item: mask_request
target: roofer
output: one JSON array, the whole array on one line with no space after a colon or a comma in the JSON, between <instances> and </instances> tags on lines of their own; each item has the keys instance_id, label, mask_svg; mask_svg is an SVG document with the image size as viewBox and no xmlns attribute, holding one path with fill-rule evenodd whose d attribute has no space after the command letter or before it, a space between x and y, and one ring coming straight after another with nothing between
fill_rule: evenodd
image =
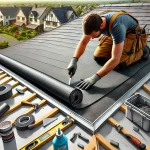
<instances>
[{"instance_id":1,"label":"roofer","mask_svg":"<svg viewBox=\"0 0 150 150\"><path fill-rule=\"evenodd\" d=\"M78 60L84 52L86 48L87 45L91 39L97 38L102 34L99 41L98 45L94 53L94 60L99 64L104 62L104 64L94 75L79 82L77 85L80 89L88 89L103 77L116 68L124 68L129 65L141 59L147 59L149 55L149 47L147 46L147 34L142 34L146 37L138 38L136 38L140 36L137 34L141 32L140 27L137 20L129 14L123 11L118 13L119 12L110 12L106 12L96 13L92 13L86 16L83 20L83 35L79 43L78 44L73 57L70 62L68 66L69 76L70 74L74 75L76 71L77 67L77 64ZM145 32L144 28L142 32ZM142 41L140 40L143 39Z\"/></svg>"}]
</instances>

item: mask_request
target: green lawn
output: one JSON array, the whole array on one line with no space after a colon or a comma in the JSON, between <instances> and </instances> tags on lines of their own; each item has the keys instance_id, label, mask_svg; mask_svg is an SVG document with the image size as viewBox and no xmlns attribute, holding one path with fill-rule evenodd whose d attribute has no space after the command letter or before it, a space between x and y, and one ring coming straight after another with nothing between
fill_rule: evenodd
<instances>
[{"instance_id":1,"label":"green lawn","mask_svg":"<svg viewBox=\"0 0 150 150\"><path fill-rule=\"evenodd\" d=\"M17 39L12 36L5 34L0 34L3 36L10 39L15 40Z\"/></svg>"}]
</instances>

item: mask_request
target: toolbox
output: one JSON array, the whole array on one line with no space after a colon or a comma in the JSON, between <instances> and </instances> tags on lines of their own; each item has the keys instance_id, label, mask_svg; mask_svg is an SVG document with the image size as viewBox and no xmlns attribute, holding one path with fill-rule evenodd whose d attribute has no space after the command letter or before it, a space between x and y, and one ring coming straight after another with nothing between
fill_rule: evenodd
<instances>
[{"instance_id":1,"label":"toolbox","mask_svg":"<svg viewBox=\"0 0 150 150\"><path fill-rule=\"evenodd\" d=\"M126 100L125 104L127 105L126 113L126 117L133 122L139 126L144 130L148 132L150 131L150 99L147 98L140 94L137 94L130 97L130 98Z\"/></svg>"}]
</instances>

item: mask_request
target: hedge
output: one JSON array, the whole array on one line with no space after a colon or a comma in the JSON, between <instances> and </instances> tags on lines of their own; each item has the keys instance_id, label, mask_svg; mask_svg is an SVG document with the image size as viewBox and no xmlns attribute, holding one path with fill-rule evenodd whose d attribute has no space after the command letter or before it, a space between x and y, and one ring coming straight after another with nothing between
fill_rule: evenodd
<instances>
[{"instance_id":1,"label":"hedge","mask_svg":"<svg viewBox=\"0 0 150 150\"><path fill-rule=\"evenodd\" d=\"M8 47L8 41L4 41L0 42L0 49L3 49Z\"/></svg>"}]
</instances>

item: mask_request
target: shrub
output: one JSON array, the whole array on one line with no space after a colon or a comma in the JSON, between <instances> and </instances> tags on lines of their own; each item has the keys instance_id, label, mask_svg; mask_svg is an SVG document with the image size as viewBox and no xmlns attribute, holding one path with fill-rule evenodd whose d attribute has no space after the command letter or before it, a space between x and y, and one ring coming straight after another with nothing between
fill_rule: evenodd
<instances>
[{"instance_id":1,"label":"shrub","mask_svg":"<svg viewBox=\"0 0 150 150\"><path fill-rule=\"evenodd\" d=\"M18 34L21 36L26 36L26 32L24 31L22 31Z\"/></svg>"},{"instance_id":2,"label":"shrub","mask_svg":"<svg viewBox=\"0 0 150 150\"><path fill-rule=\"evenodd\" d=\"M31 34L26 34L27 39L28 39L32 38Z\"/></svg>"},{"instance_id":3,"label":"shrub","mask_svg":"<svg viewBox=\"0 0 150 150\"><path fill-rule=\"evenodd\" d=\"M3 49L8 47L8 41L4 41L0 42L0 49Z\"/></svg>"},{"instance_id":4,"label":"shrub","mask_svg":"<svg viewBox=\"0 0 150 150\"><path fill-rule=\"evenodd\" d=\"M17 40L20 40L18 41L23 40L23 37L19 35L17 36Z\"/></svg>"},{"instance_id":5,"label":"shrub","mask_svg":"<svg viewBox=\"0 0 150 150\"><path fill-rule=\"evenodd\" d=\"M32 32L32 36L36 36L38 34L37 31L33 30Z\"/></svg>"},{"instance_id":6,"label":"shrub","mask_svg":"<svg viewBox=\"0 0 150 150\"><path fill-rule=\"evenodd\" d=\"M32 32L30 30L26 30L26 34L30 34Z\"/></svg>"}]
</instances>

